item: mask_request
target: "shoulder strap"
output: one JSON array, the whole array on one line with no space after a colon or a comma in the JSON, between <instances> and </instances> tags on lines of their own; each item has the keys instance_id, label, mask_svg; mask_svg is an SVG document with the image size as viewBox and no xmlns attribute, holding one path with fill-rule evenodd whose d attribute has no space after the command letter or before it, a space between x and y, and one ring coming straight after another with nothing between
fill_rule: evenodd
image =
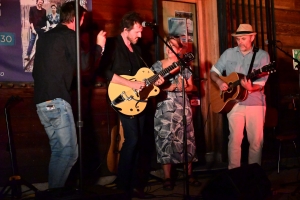
<instances>
[{"instance_id":1,"label":"shoulder strap","mask_svg":"<svg viewBox=\"0 0 300 200\"><path fill-rule=\"evenodd\" d=\"M254 54L253 55L250 65L248 72L248 74L250 74L252 70L254 61L255 59L256 53L258 52L259 48L254 46L253 49Z\"/></svg>"}]
</instances>

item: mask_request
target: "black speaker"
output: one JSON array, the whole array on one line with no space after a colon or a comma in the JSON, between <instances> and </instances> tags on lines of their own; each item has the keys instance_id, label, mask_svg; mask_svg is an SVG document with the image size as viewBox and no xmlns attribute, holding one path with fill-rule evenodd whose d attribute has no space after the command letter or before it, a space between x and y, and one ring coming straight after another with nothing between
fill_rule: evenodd
<instances>
[{"instance_id":1,"label":"black speaker","mask_svg":"<svg viewBox=\"0 0 300 200\"><path fill-rule=\"evenodd\" d=\"M229 170L217 176L209 181L202 191L202 195L204 200L241 200L262 200L267 198L271 193L271 183L268 178L263 169L256 163L254 164L246 165L241 167Z\"/></svg>"}]
</instances>

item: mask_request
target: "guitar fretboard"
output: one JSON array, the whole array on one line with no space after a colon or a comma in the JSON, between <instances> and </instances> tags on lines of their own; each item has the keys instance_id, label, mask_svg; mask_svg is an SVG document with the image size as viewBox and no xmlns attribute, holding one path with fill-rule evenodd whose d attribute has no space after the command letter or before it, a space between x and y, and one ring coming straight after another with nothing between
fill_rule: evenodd
<instances>
[{"instance_id":1,"label":"guitar fretboard","mask_svg":"<svg viewBox=\"0 0 300 200\"><path fill-rule=\"evenodd\" d=\"M156 74L152 76L147 79L145 79L146 86L148 86L154 83L158 80L160 74L162 77L166 77L170 72L171 71L176 68L182 64L181 61L178 61L173 63L170 66L162 70ZM195 59L194 55L190 52L186 54L184 54L183 62L187 63Z\"/></svg>"},{"instance_id":2,"label":"guitar fretboard","mask_svg":"<svg viewBox=\"0 0 300 200\"><path fill-rule=\"evenodd\" d=\"M246 78L251 80L257 77L257 75L261 74L263 72L269 72L274 70L272 66L273 66L274 62L272 63L271 63L262 67L262 68L255 70L246 76ZM241 84L240 83L241 80L240 79L236 81L231 84L231 86L232 88Z\"/></svg>"},{"instance_id":3,"label":"guitar fretboard","mask_svg":"<svg viewBox=\"0 0 300 200\"><path fill-rule=\"evenodd\" d=\"M152 84L157 80L158 80L160 74L162 77L166 77L170 72L172 70L178 67L178 65L179 67L178 62L174 62L173 64L166 68L162 70L156 74L150 77L146 80L146 84L148 85Z\"/></svg>"}]
</instances>

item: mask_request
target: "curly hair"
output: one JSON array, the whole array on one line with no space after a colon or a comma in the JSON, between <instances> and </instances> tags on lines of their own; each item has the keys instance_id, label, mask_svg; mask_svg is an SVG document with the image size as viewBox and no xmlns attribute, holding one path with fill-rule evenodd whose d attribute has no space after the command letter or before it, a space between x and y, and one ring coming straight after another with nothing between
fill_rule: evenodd
<instances>
[{"instance_id":1,"label":"curly hair","mask_svg":"<svg viewBox=\"0 0 300 200\"><path fill-rule=\"evenodd\" d=\"M135 23L143 24L142 23L142 19L139 13L135 12L130 12L126 14L122 17L122 19L120 24L120 28L122 32L123 31L125 27L126 28L130 31L133 27Z\"/></svg>"}]
</instances>

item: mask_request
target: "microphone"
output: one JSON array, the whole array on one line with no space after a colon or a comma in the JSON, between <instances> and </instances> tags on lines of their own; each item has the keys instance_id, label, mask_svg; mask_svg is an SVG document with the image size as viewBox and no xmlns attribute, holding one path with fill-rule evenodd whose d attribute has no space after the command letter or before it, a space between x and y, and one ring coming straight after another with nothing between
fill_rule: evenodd
<instances>
[{"instance_id":1,"label":"microphone","mask_svg":"<svg viewBox=\"0 0 300 200\"><path fill-rule=\"evenodd\" d=\"M143 23L142 21L142 26L145 27L153 27L158 25L155 23L148 22L144 21Z\"/></svg>"},{"instance_id":2,"label":"microphone","mask_svg":"<svg viewBox=\"0 0 300 200\"><path fill-rule=\"evenodd\" d=\"M278 40L265 40L265 44L268 44L266 45L271 44L276 44L278 42L282 42Z\"/></svg>"}]
</instances>

